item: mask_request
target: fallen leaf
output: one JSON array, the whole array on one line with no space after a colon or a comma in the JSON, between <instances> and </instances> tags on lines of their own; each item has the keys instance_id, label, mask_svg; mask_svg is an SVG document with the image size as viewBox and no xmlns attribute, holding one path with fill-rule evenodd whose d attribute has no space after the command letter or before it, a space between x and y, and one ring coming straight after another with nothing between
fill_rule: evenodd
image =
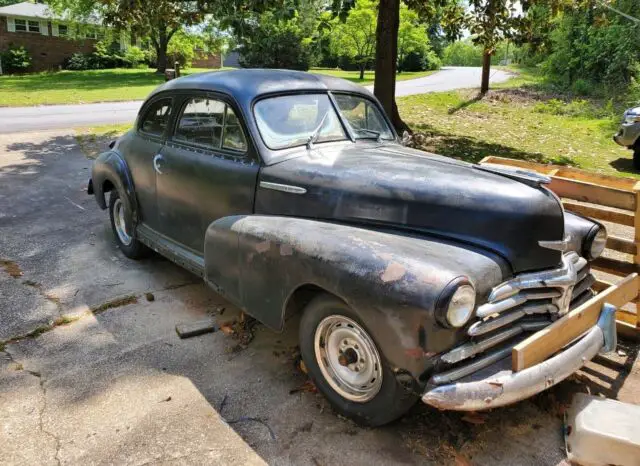
<instances>
[{"instance_id":1,"label":"fallen leaf","mask_svg":"<svg viewBox=\"0 0 640 466\"><path fill-rule=\"evenodd\" d=\"M487 416L476 412L469 412L462 417L462 420L469 423L478 425L479 424L484 424L487 418Z\"/></svg>"},{"instance_id":2,"label":"fallen leaf","mask_svg":"<svg viewBox=\"0 0 640 466\"><path fill-rule=\"evenodd\" d=\"M289 395L301 392L316 393L318 392L317 388L314 383L310 380L305 381L302 385L291 390L289 391Z\"/></svg>"},{"instance_id":3,"label":"fallen leaf","mask_svg":"<svg viewBox=\"0 0 640 466\"><path fill-rule=\"evenodd\" d=\"M220 330L227 335L231 335L235 333L231 323L226 322L220 325Z\"/></svg>"}]
</instances>

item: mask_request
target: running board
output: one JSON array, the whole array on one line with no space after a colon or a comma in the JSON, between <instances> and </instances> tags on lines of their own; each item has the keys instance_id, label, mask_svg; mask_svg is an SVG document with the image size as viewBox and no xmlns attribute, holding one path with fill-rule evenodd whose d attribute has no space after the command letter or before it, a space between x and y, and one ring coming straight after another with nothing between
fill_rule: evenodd
<instances>
[{"instance_id":1,"label":"running board","mask_svg":"<svg viewBox=\"0 0 640 466\"><path fill-rule=\"evenodd\" d=\"M204 257L195 252L181 245L143 224L139 224L136 228L136 232L139 240L148 247L180 266L200 277L204 277Z\"/></svg>"}]
</instances>

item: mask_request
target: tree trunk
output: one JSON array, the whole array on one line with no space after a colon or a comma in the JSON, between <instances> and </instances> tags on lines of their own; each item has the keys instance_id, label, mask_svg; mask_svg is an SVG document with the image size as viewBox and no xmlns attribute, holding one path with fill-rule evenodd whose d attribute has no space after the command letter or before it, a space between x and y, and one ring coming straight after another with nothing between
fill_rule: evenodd
<instances>
[{"instance_id":1,"label":"tree trunk","mask_svg":"<svg viewBox=\"0 0 640 466\"><path fill-rule=\"evenodd\" d=\"M364 79L365 70L366 66L363 64L361 65L360 66L360 72L359 79L362 80Z\"/></svg>"},{"instance_id":2,"label":"tree trunk","mask_svg":"<svg viewBox=\"0 0 640 466\"><path fill-rule=\"evenodd\" d=\"M169 39L167 35L167 30L163 28L159 31L157 44L156 49L157 60L156 64L157 68L156 72L164 74L167 67L167 51Z\"/></svg>"},{"instance_id":3,"label":"tree trunk","mask_svg":"<svg viewBox=\"0 0 640 466\"><path fill-rule=\"evenodd\" d=\"M482 71L481 88L480 92L482 96L487 93L489 89L490 68L491 64L491 52L487 50L484 50L483 55L483 64Z\"/></svg>"},{"instance_id":4,"label":"tree trunk","mask_svg":"<svg viewBox=\"0 0 640 466\"><path fill-rule=\"evenodd\" d=\"M395 101L395 96L397 61L397 47L399 23L400 0L380 0L377 22L376 37L376 55L375 72L374 93L381 103L396 129L400 134L410 128L401 120Z\"/></svg>"}]
</instances>

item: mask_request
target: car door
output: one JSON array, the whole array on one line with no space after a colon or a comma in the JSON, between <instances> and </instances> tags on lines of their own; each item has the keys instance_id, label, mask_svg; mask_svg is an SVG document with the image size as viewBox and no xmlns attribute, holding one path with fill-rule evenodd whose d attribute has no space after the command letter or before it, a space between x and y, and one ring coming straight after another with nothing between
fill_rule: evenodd
<instances>
[{"instance_id":1,"label":"car door","mask_svg":"<svg viewBox=\"0 0 640 466\"><path fill-rule=\"evenodd\" d=\"M141 110L135 133L126 141L127 147L123 148L134 183L141 222L157 230L158 222L156 207L156 174L154 168L154 158L159 154L164 143L171 116L173 99L169 97L159 97L149 101Z\"/></svg>"},{"instance_id":2,"label":"car door","mask_svg":"<svg viewBox=\"0 0 640 466\"><path fill-rule=\"evenodd\" d=\"M229 98L204 93L186 95L182 101L176 118L173 132L162 149L156 173L156 194L160 233L199 254L203 254L205 233L209 224L215 220L228 215L253 213L254 196L259 168L258 158L248 142L247 132Z\"/></svg>"}]
</instances>

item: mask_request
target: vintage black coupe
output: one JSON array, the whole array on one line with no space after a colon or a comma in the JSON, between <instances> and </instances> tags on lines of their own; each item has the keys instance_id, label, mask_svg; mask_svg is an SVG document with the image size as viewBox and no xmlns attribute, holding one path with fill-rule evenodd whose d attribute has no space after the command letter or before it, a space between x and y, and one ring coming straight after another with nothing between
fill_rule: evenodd
<instances>
[{"instance_id":1,"label":"vintage black coupe","mask_svg":"<svg viewBox=\"0 0 640 466\"><path fill-rule=\"evenodd\" d=\"M95 160L88 189L102 209L108 208L116 242L125 255L136 260L151 248L203 278L211 287L270 328L280 331L289 317L302 312L299 328L300 351L313 381L338 412L368 425L381 425L400 417L418 399L441 409L478 410L512 403L541 391L571 374L610 342L610 327L600 322L588 334L543 363L521 372L511 372L509 360L513 346L593 296L589 263L603 252L607 233L601 224L563 211L560 200L544 186L548 178L530 172L466 163L404 147L377 100L365 89L342 79L293 71L239 70L197 74L167 82L154 91L142 106L134 127Z\"/></svg>"}]
</instances>

